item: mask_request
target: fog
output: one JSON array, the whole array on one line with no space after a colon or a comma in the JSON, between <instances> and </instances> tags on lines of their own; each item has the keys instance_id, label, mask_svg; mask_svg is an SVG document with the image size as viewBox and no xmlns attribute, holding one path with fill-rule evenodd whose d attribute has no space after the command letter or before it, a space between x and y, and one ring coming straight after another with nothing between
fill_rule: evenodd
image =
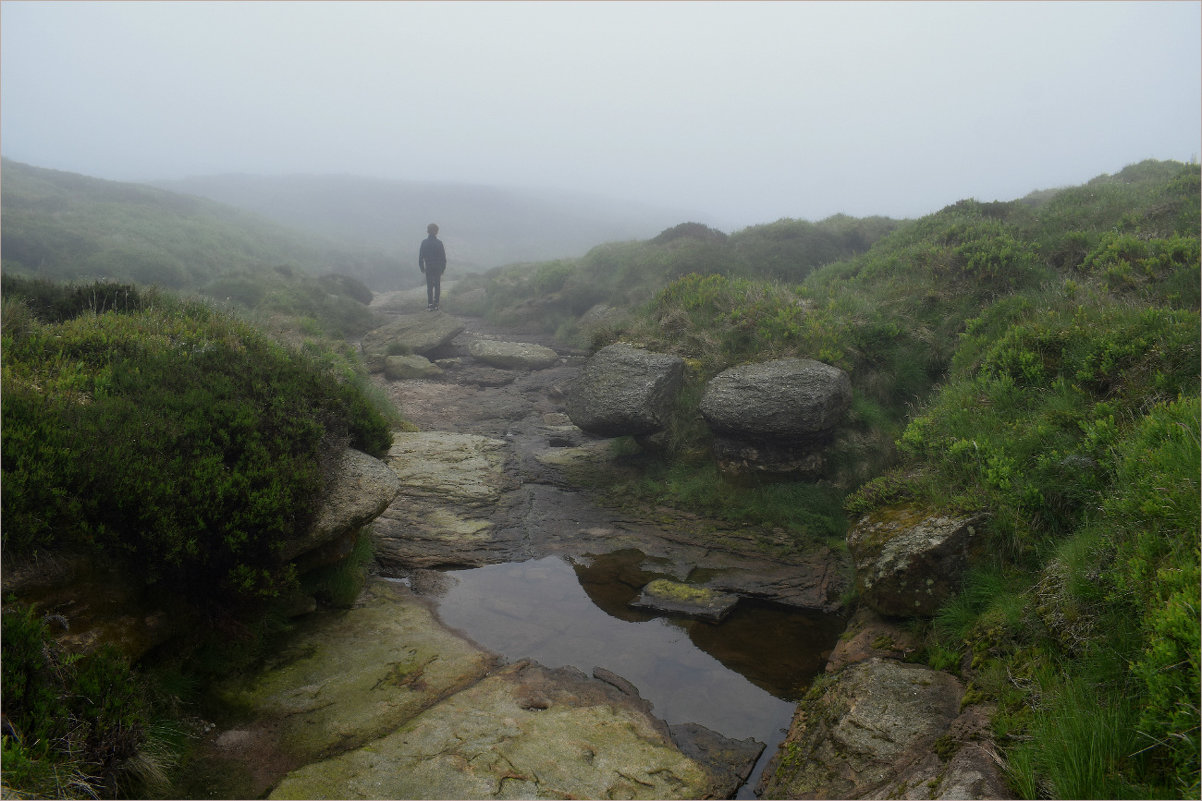
<instances>
[{"instance_id":1,"label":"fog","mask_svg":"<svg viewBox=\"0 0 1202 801\"><path fill-rule=\"evenodd\" d=\"M835 213L913 218L963 198L1012 200L1036 189L1075 184L1144 159L1196 160L1202 138L1202 4L1195 2L529 2L5 2L0 3L0 149L8 159L110 179L140 181L219 173L337 173L386 178L572 190L674 209L727 231L784 217L818 220Z\"/></svg>"}]
</instances>

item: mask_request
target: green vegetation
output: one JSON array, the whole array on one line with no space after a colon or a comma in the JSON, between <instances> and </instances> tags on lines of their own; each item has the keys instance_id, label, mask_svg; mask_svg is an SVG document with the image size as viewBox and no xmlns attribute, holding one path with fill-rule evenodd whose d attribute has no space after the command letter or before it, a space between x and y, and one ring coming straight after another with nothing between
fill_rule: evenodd
<instances>
[{"instance_id":1,"label":"green vegetation","mask_svg":"<svg viewBox=\"0 0 1202 801\"><path fill-rule=\"evenodd\" d=\"M369 289L355 277L326 273L345 256L317 241L211 203L151 189L4 162L3 301L3 554L11 565L68 552L119 566L141 596L162 598L195 624L164 665L131 667L112 650L68 654L55 641L47 621L6 597L4 620L4 794L79 797L167 791L163 769L186 741L160 720L183 715L179 703L210 677L249 664L284 623L279 613L301 591L332 605L345 604L363 582L365 541L348 561L299 576L282 554L286 541L304 532L322 495L331 456L346 444L380 456L389 446L396 413L369 382L347 338L376 326ZM175 689L150 692L161 673Z\"/></svg>"},{"instance_id":2,"label":"green vegetation","mask_svg":"<svg viewBox=\"0 0 1202 801\"><path fill-rule=\"evenodd\" d=\"M289 347L203 303L119 284L65 285L6 278L3 305L3 550L5 559L20 562L67 550L121 563L130 579L186 608L202 625L180 644L173 671L184 689L251 660L279 622L269 604L286 601L301 588L295 568L282 554L285 543L305 531L321 498L329 457L345 444L381 456L390 446L395 413L378 404L349 348L334 352L317 344ZM50 636L45 620L7 600L4 616L4 782L6 794L46 797L118 796L130 792L166 792L164 768L182 744L157 722L179 704L177 692L145 690L156 683L143 665L136 674L111 648L82 655L63 651ZM361 586L371 547L361 540L351 560L304 575L303 589L331 605L346 604Z\"/></svg>"},{"instance_id":3,"label":"green vegetation","mask_svg":"<svg viewBox=\"0 0 1202 801\"><path fill-rule=\"evenodd\" d=\"M544 331L557 333L564 340L588 341L592 333L579 327L578 318L598 303L629 310L642 304L670 282L687 275L724 275L799 281L818 266L865 251L899 224L886 218L858 219L837 215L821 222L783 220L767 225L750 227L730 236L697 223L683 223L646 242L612 243L596 247L580 259L507 266L461 282L454 291L458 294L483 287L487 298L476 311L503 325L537 320Z\"/></svg>"},{"instance_id":4,"label":"green vegetation","mask_svg":"<svg viewBox=\"0 0 1202 801\"><path fill-rule=\"evenodd\" d=\"M1199 791L1199 519L1200 211L1198 165L1146 161L1078 187L1036 193L1014 202L961 201L920 220L889 224L833 218L813 226L785 221L727 237L697 225L679 226L648 242L603 246L579 261L496 270L485 283L491 316L513 320L537 310L542 320L597 347L620 339L685 357L691 367L675 420L653 450L641 455L645 479L616 487L620 495L783 528L802 543L841 535L850 516L893 504L984 514L987 561L974 567L961 592L927 626L926 662L965 675L971 699L996 703L994 726L1014 789L1026 797L1196 797ZM814 357L847 370L853 384L853 407L832 448L830 484L734 482L714 469L696 407L704 381L728 366L782 356ZM870 233L853 254L821 250L814 235L833 225ZM618 307L604 325L586 330L577 319L596 302ZM790 231L808 236L805 260L788 246ZM855 487L845 499L837 487Z\"/></svg>"},{"instance_id":5,"label":"green vegetation","mask_svg":"<svg viewBox=\"0 0 1202 801\"><path fill-rule=\"evenodd\" d=\"M615 472L613 497L682 508L783 533L798 548L841 540L851 517L896 504L983 515L984 559L971 567L960 593L923 627L926 645L914 657L963 677L971 700L995 704L993 727L1013 789L1024 797L1196 797L1199 793L1200 413L1200 177L1197 165L1146 161L1079 187L1037 193L1013 202L962 201L916 221L832 217L819 223L785 220L728 235L689 222L648 241L603 245L580 259L505 267L455 287L496 322L529 322L596 348L620 339L687 358L686 386L667 432L626 457L641 473ZM169 586L204 604L260 604L296 590L297 579L278 555L278 538L304 524L322 480L321 454L335 441L378 453L387 447L389 424L374 407L351 353L321 338L355 332L366 289L350 278L314 278L303 264L276 269L226 254L217 272L184 266L171 274L273 332L274 339L207 304L139 287L137 271L109 275L122 281L64 287L45 281L63 261L9 239L71 212L47 175L42 201L18 173L15 226L5 181L3 544L6 558L71 545L129 561L151 585ZM44 645L46 621L17 609L5 613L5 787L45 795L126 792L122 769L153 740L143 701L131 694L112 710L71 710L71 704L126 668L104 655L93 664ZM705 380L731 365L784 356L812 357L846 369L854 386L851 411L832 441L824 482L736 480L716 469L697 407ZM12 701L79 720L92 713L135 736L100 738L96 751L64 734L17 716ZM304 577L304 591L335 605L352 598L369 555L362 540L353 559ZM87 224L43 236L71 259L102 248ZM263 616L247 628L264 638L277 623ZM49 752L62 744L75 756L63 762ZM197 661L227 658L198 646Z\"/></svg>"},{"instance_id":6,"label":"green vegetation","mask_svg":"<svg viewBox=\"0 0 1202 801\"><path fill-rule=\"evenodd\" d=\"M284 348L247 326L202 305L128 290L126 311L82 314L58 323L43 323L6 294L4 321L3 545L7 556L71 546L102 549L132 560L149 583L165 583L198 601L230 595L274 595L289 578L279 555L287 537L302 529L314 512L323 482L321 459L337 441L380 455L391 441L389 421L368 403L351 365Z\"/></svg>"},{"instance_id":7,"label":"green vegetation","mask_svg":"<svg viewBox=\"0 0 1202 801\"><path fill-rule=\"evenodd\" d=\"M6 733L2 736L5 796L46 798L111 797L132 791L161 790L156 784L164 768L155 754L150 701L142 685L135 680L127 663L109 646L84 656L66 653L51 639L47 623L28 608L7 610L2 614L4 658L1 664Z\"/></svg>"},{"instance_id":8,"label":"green vegetation","mask_svg":"<svg viewBox=\"0 0 1202 801\"><path fill-rule=\"evenodd\" d=\"M153 286L217 300L276 333L306 325L311 333L340 338L361 334L376 324L367 307L372 294L359 277L379 271L379 257L347 252L321 240L213 202L139 185L106 181L58 171L37 168L4 159L2 268L6 282L16 277L47 282L100 282ZM387 268L395 272L400 268L391 261Z\"/></svg>"}]
</instances>

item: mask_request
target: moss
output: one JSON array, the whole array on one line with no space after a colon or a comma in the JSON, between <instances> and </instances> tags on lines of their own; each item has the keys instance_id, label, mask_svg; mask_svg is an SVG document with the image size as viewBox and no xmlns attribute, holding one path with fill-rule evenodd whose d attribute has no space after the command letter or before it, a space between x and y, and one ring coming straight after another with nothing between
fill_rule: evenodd
<instances>
[{"instance_id":1,"label":"moss","mask_svg":"<svg viewBox=\"0 0 1202 801\"><path fill-rule=\"evenodd\" d=\"M949 734L944 734L935 740L933 747L934 752L938 755L941 761L946 762L957 753L961 746L961 742Z\"/></svg>"},{"instance_id":2,"label":"moss","mask_svg":"<svg viewBox=\"0 0 1202 801\"><path fill-rule=\"evenodd\" d=\"M656 579L648 584L644 589L647 594L663 599L687 604L703 606L709 605L718 600L721 594L711 589L664 579Z\"/></svg>"}]
</instances>

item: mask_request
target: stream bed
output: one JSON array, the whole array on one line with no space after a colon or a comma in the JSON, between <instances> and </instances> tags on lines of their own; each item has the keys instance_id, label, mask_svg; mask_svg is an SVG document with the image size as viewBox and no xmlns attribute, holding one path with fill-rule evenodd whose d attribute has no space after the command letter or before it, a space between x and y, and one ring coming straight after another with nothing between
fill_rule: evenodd
<instances>
[{"instance_id":1,"label":"stream bed","mask_svg":"<svg viewBox=\"0 0 1202 801\"><path fill-rule=\"evenodd\" d=\"M763 768L786 733L797 700L823 666L845 622L841 616L811 613L745 600L720 623L660 615L629 606L641 586L654 577L638 568L644 557L639 551L621 551L598 556L574 557L556 556L449 572L437 599L437 613L444 623L485 648L511 660L530 658L549 667L573 666L588 674L598 666L629 680L653 706L654 714L670 724L698 723L733 739L753 738L766 744L755 770L737 797L751 799Z\"/></svg>"}]
</instances>

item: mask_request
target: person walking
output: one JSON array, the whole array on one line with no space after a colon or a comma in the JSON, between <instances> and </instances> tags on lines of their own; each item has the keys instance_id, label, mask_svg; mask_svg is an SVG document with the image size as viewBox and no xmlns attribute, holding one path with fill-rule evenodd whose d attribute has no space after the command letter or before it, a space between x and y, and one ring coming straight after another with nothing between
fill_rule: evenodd
<instances>
[{"instance_id":1,"label":"person walking","mask_svg":"<svg viewBox=\"0 0 1202 801\"><path fill-rule=\"evenodd\" d=\"M440 227L436 224L432 223L427 226L428 237L422 241L419 252L419 268L426 278L428 305L428 311L438 310L440 297L440 285L441 277L446 267L446 257L444 244L436 237Z\"/></svg>"}]
</instances>

